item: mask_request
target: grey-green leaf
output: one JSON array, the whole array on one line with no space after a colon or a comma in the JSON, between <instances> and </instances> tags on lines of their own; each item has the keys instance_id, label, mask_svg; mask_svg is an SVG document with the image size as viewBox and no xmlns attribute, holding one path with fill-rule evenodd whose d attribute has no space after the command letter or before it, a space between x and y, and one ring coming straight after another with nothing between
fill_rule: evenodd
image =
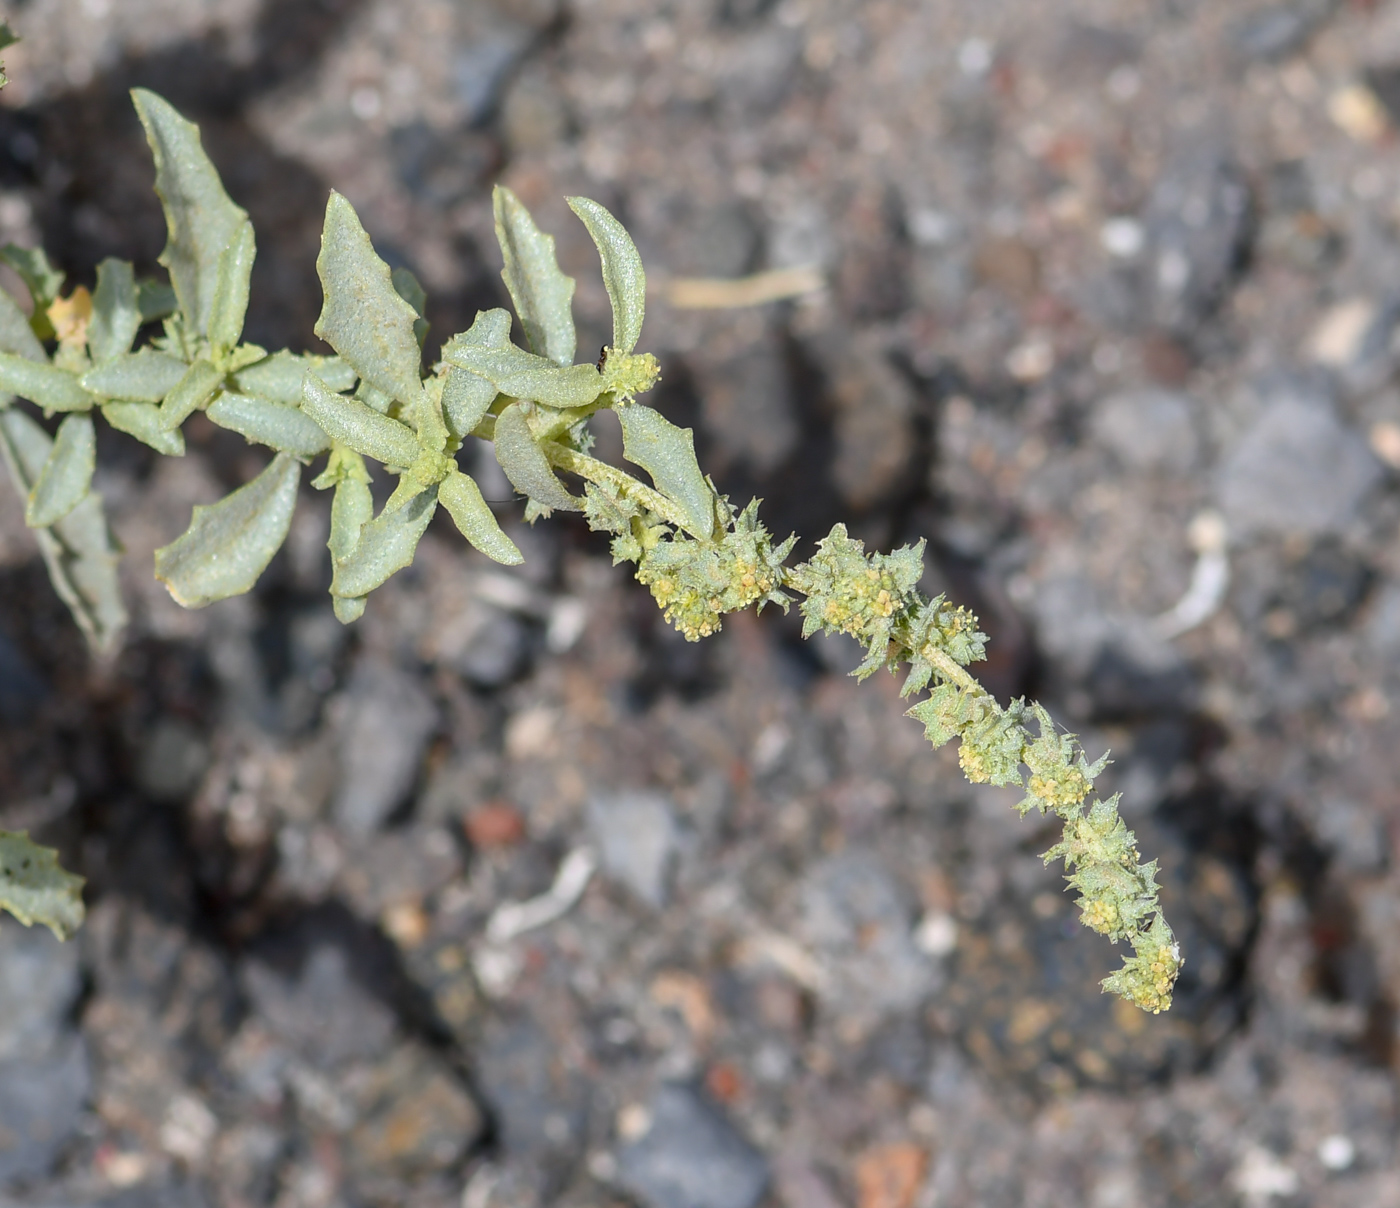
<instances>
[{"instance_id":1,"label":"grey-green leaf","mask_svg":"<svg viewBox=\"0 0 1400 1208\"><path fill-rule=\"evenodd\" d=\"M179 384L189 367L178 359L149 347L144 347L135 353L124 352L107 359L85 373L80 383L85 390L102 398L158 403Z\"/></svg>"},{"instance_id":2,"label":"grey-green leaf","mask_svg":"<svg viewBox=\"0 0 1400 1208\"><path fill-rule=\"evenodd\" d=\"M501 248L504 264L502 275L533 352L560 366L572 365L576 347L576 335L571 306L576 284L574 279L562 273L557 264L554 238L539 229L526 208L510 190L498 185L493 192L493 207L496 235Z\"/></svg>"},{"instance_id":3,"label":"grey-green leaf","mask_svg":"<svg viewBox=\"0 0 1400 1208\"><path fill-rule=\"evenodd\" d=\"M521 564L523 558L518 548L503 531L486 503L476 482L469 476L453 469L439 485L439 497L463 535L473 546L497 562L508 565Z\"/></svg>"},{"instance_id":4,"label":"grey-green leaf","mask_svg":"<svg viewBox=\"0 0 1400 1208\"><path fill-rule=\"evenodd\" d=\"M332 439L385 464L406 467L413 464L419 453L418 441L412 429L396 420L382 415L360 400L333 393L314 373L307 373L303 382L302 410Z\"/></svg>"},{"instance_id":5,"label":"grey-green leaf","mask_svg":"<svg viewBox=\"0 0 1400 1208\"><path fill-rule=\"evenodd\" d=\"M550 407L565 409L587 405L598 398L603 388L602 376L593 365L584 364L562 367L513 346L497 349L457 343L450 351L444 350L444 360L479 375L492 382L498 391L516 398L536 401Z\"/></svg>"},{"instance_id":6,"label":"grey-green leaf","mask_svg":"<svg viewBox=\"0 0 1400 1208\"><path fill-rule=\"evenodd\" d=\"M38 338L49 339L55 334L45 311L58 295L66 275L51 265L43 248L24 248L14 244L6 244L0 251L0 260L16 272L24 282L31 298L33 308L31 316L26 321Z\"/></svg>"},{"instance_id":7,"label":"grey-green leaf","mask_svg":"<svg viewBox=\"0 0 1400 1208\"><path fill-rule=\"evenodd\" d=\"M90 409L95 401L81 386L76 376L45 362L36 362L15 354L0 352L0 390L27 398L48 411L80 411Z\"/></svg>"},{"instance_id":8,"label":"grey-green leaf","mask_svg":"<svg viewBox=\"0 0 1400 1208\"><path fill-rule=\"evenodd\" d=\"M220 253L216 264L215 285L208 322L208 337L215 348L228 350L237 346L241 337L249 298L250 277L256 253L254 233L251 223L246 220L238 226L232 239Z\"/></svg>"},{"instance_id":9,"label":"grey-green leaf","mask_svg":"<svg viewBox=\"0 0 1400 1208\"><path fill-rule=\"evenodd\" d=\"M460 442L480 423L499 391L490 380L463 369L453 367L447 369L442 396L442 407L445 421L451 434ZM464 347L505 348L509 343L511 319L508 312L498 308L484 312L478 312L470 329L453 337L443 348L442 355L450 363L452 351Z\"/></svg>"},{"instance_id":10,"label":"grey-green leaf","mask_svg":"<svg viewBox=\"0 0 1400 1208\"><path fill-rule=\"evenodd\" d=\"M559 510L582 511L582 502L567 492L532 436L521 403L512 403L496 419L493 439L496 457L507 477L517 490L546 507Z\"/></svg>"},{"instance_id":11,"label":"grey-green leaf","mask_svg":"<svg viewBox=\"0 0 1400 1208\"><path fill-rule=\"evenodd\" d=\"M693 430L677 427L651 408L638 404L632 404L618 409L624 437L624 456L650 474L657 489L683 509L688 519L687 528L697 537L707 540L712 536L715 510L713 492L699 467L694 448Z\"/></svg>"},{"instance_id":12,"label":"grey-green leaf","mask_svg":"<svg viewBox=\"0 0 1400 1208\"><path fill-rule=\"evenodd\" d=\"M612 307L614 332L612 348L615 352L632 353L639 338L645 311L645 275L639 253L626 229L606 208L586 197L569 197L567 202L587 228L600 253L603 279Z\"/></svg>"},{"instance_id":13,"label":"grey-green leaf","mask_svg":"<svg viewBox=\"0 0 1400 1208\"><path fill-rule=\"evenodd\" d=\"M46 362L48 358L39 339L34 332L27 317L12 297L5 290L0 290L0 350L36 362Z\"/></svg>"},{"instance_id":14,"label":"grey-green leaf","mask_svg":"<svg viewBox=\"0 0 1400 1208\"><path fill-rule=\"evenodd\" d=\"M185 120L166 100L144 89L135 89L131 94L155 160L157 192L163 204L169 237L159 261L168 271L187 326L198 334L206 333L218 286L219 255L232 243L241 225L248 220L245 211L230 200L214 167L203 148L197 126Z\"/></svg>"},{"instance_id":15,"label":"grey-green leaf","mask_svg":"<svg viewBox=\"0 0 1400 1208\"><path fill-rule=\"evenodd\" d=\"M426 294L421 284L413 273L407 267L399 266L391 270L391 281L395 290L414 310L418 316L414 324L414 333L421 352L430 325L426 319Z\"/></svg>"},{"instance_id":16,"label":"grey-green leaf","mask_svg":"<svg viewBox=\"0 0 1400 1208\"><path fill-rule=\"evenodd\" d=\"M128 353L140 327L142 320L132 265L128 262L108 257L97 266L97 283L93 298L93 312L88 328L88 349L94 362L100 364L118 356Z\"/></svg>"},{"instance_id":17,"label":"grey-green leaf","mask_svg":"<svg viewBox=\"0 0 1400 1208\"><path fill-rule=\"evenodd\" d=\"M340 598L356 598L366 596L396 572L411 564L417 545L437 507L437 490L435 486L424 490L403 506L392 512L385 512L364 525L353 553L335 564L331 593Z\"/></svg>"},{"instance_id":18,"label":"grey-green leaf","mask_svg":"<svg viewBox=\"0 0 1400 1208\"><path fill-rule=\"evenodd\" d=\"M332 391L339 392L353 389L357 376L350 366L338 357L298 356L283 349L236 372L233 379L238 391L259 396L289 406L300 406L302 398L302 382L307 370L311 369Z\"/></svg>"},{"instance_id":19,"label":"grey-green leaf","mask_svg":"<svg viewBox=\"0 0 1400 1208\"><path fill-rule=\"evenodd\" d=\"M324 304L314 332L328 342L366 381L403 402L415 406L421 386L421 352L413 329L419 315L395 290L389 268L378 255L349 201L333 190L328 203L317 269L324 290Z\"/></svg>"},{"instance_id":20,"label":"grey-green leaf","mask_svg":"<svg viewBox=\"0 0 1400 1208\"><path fill-rule=\"evenodd\" d=\"M95 466L95 432L91 417L86 414L70 414L60 424L50 453L27 500L25 519L30 528L43 528L54 524L69 514L88 493Z\"/></svg>"},{"instance_id":21,"label":"grey-green leaf","mask_svg":"<svg viewBox=\"0 0 1400 1208\"><path fill-rule=\"evenodd\" d=\"M195 507L190 527L172 543L155 551L155 574L166 586L177 603L194 609L250 590L286 538L296 501L301 466L293 456L279 453L260 475L215 504Z\"/></svg>"},{"instance_id":22,"label":"grey-green leaf","mask_svg":"<svg viewBox=\"0 0 1400 1208\"><path fill-rule=\"evenodd\" d=\"M144 279L138 283L138 306L143 323L165 318L174 313L178 306L178 300L172 286L164 282L159 282L152 279Z\"/></svg>"},{"instance_id":23,"label":"grey-green leaf","mask_svg":"<svg viewBox=\"0 0 1400 1208\"><path fill-rule=\"evenodd\" d=\"M471 433L485 416L498 393L496 386L490 380L458 367L451 367L447 371L442 393L442 411L449 431L458 442Z\"/></svg>"},{"instance_id":24,"label":"grey-green leaf","mask_svg":"<svg viewBox=\"0 0 1400 1208\"><path fill-rule=\"evenodd\" d=\"M334 563L349 558L357 548L362 530L373 516L373 500L368 481L355 477L344 477L336 485L332 501L330 534L327 544Z\"/></svg>"},{"instance_id":25,"label":"grey-green leaf","mask_svg":"<svg viewBox=\"0 0 1400 1208\"><path fill-rule=\"evenodd\" d=\"M307 415L296 408L273 402L259 396L223 393L207 408L206 415L218 426L238 432L251 442L260 444L306 459L330 449L330 441L320 427Z\"/></svg>"},{"instance_id":26,"label":"grey-green leaf","mask_svg":"<svg viewBox=\"0 0 1400 1208\"><path fill-rule=\"evenodd\" d=\"M128 618L121 597L116 565L118 551L107 524L99 495L90 493L71 512L51 528L34 530L54 588L67 606L91 647L100 653L113 649ZM52 449L52 440L36 422L17 408L0 412L0 449L22 497L26 497L39 477Z\"/></svg>"},{"instance_id":27,"label":"grey-green leaf","mask_svg":"<svg viewBox=\"0 0 1400 1208\"><path fill-rule=\"evenodd\" d=\"M85 879L63 869L58 863L56 850L36 844L29 839L26 832L0 831L0 905L27 927L37 923L48 926L61 941L70 938L83 922L85 911L81 894Z\"/></svg>"},{"instance_id":28,"label":"grey-green leaf","mask_svg":"<svg viewBox=\"0 0 1400 1208\"><path fill-rule=\"evenodd\" d=\"M160 415L162 424L169 430L177 429L193 412L206 404L219 389L224 379L222 374L211 362L201 359L190 365L178 383L169 392L162 401Z\"/></svg>"},{"instance_id":29,"label":"grey-green leaf","mask_svg":"<svg viewBox=\"0 0 1400 1208\"><path fill-rule=\"evenodd\" d=\"M115 400L102 405L102 415L110 426L139 440L159 452L168 456L183 456L185 452L185 443L183 435L179 430L167 430L162 425L159 407L148 402Z\"/></svg>"}]
</instances>

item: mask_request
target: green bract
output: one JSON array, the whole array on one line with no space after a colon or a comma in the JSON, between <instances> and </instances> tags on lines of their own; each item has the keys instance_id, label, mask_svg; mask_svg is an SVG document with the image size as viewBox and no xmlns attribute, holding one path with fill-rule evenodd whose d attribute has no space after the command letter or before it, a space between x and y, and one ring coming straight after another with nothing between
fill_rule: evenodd
<instances>
[{"instance_id":1,"label":"green bract","mask_svg":"<svg viewBox=\"0 0 1400 1208\"><path fill-rule=\"evenodd\" d=\"M1155 862L1143 863L1113 800L1090 800L1105 758L1092 763L1039 705L1000 704L965 668L983 657L986 639L970 611L922 594L923 544L871 555L838 524L804 564L787 567L794 538L776 543L758 518L757 500L738 511L718 495L697 461L693 434L637 400L660 376L655 358L635 352L645 311L645 276L635 246L618 220L595 201L568 199L598 248L613 317L613 340L598 363L574 363L573 280L559 271L553 244L514 195L499 187L492 198L503 273L529 348L511 343L511 317L503 309L480 312L469 330L450 337L426 380L422 364L425 294L412 274L384 263L347 198L331 193L317 266L326 298L315 331L336 350L334 358L274 352L240 342L256 242L245 212L228 198L194 128L153 93L134 97L152 149L170 237L162 258L174 288L135 280L130 266L111 259L100 265L96 292L57 296L63 281L40 252L8 248L0 256L20 273L32 294L34 321L0 292L0 444L57 589L95 649L112 649L125 620L101 500L91 492L95 442L92 412L165 455L184 453L181 425L194 412L275 452L260 474L216 504L196 508L186 533L156 552L156 573L179 603L196 608L250 589L283 543L296 505L303 464L326 455L312 487L333 490L329 539L335 616L348 624L363 614L368 595L411 561L440 502L466 540L499 563L518 564L522 555L455 456L468 436L490 439L507 478L526 500L525 518L579 510L590 528L611 534L615 562L631 562L671 623L690 641L715 633L727 612L802 599L803 633L847 633L866 648L857 677L908 666L903 694L926 693L910 710L935 746L955 740L969 781L1025 788L1019 809L1059 816L1065 833L1045 859L1064 859L1086 925L1133 951L1105 986L1151 1012L1168 1007L1182 958L1159 906ZM82 918L77 881L23 836L0 834L0 907L66 934ZM589 419L604 408L618 413L627 461L645 471L650 483L590 455ZM54 438L11 402L14 394L63 419ZM376 515L368 459L397 481ZM159 319L163 331L132 352L143 324Z\"/></svg>"}]
</instances>

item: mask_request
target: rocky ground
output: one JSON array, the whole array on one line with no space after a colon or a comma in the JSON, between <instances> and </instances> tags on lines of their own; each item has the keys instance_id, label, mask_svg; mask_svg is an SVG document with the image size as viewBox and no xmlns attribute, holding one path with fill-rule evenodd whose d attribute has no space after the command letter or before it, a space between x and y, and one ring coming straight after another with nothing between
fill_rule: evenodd
<instances>
[{"instance_id":1,"label":"rocky ground","mask_svg":"<svg viewBox=\"0 0 1400 1208\"><path fill-rule=\"evenodd\" d=\"M443 523L349 631L328 609L325 499L308 492L287 546L252 597L184 613L151 577L151 553L260 460L196 416L186 458L166 461L104 431L97 478L121 541L133 623L119 657L94 665L47 582L12 492L0 492L0 827L31 829L89 878L90 921L75 943L0 925L0 1206L408 1206L412 1208L855 1208L1379 1205L1400 1202L1396 1010L1400 1003L1400 875L1395 866L1400 734L1400 2L1311 0L981 0L15 0L0 117L0 239L43 245L80 282L113 253L151 269L165 234L127 87L154 87L193 117L259 238L249 338L307 348L320 300L313 265L327 187L351 197L384 254L427 286L435 343L503 299L487 199L499 179L534 207L578 281L581 348L605 342L607 312L591 246L561 199L581 191L616 209L636 235L654 283L644 343L664 365L658 406L696 431L702 462L735 500L762 494L769 526L810 544L840 518L874 545L930 540L928 586L976 607L994 641L984 677L1004 698L1028 692L1117 761L1108 779L1161 875L1188 964L1171 1014L1149 1018L1097 994L1114 951L1077 925L1039 827L928 748L886 679L857 686L841 643L800 643L794 617L734 617L717 639L687 646L578 523L507 524L528 559L517 573L484 562ZM811 269L822 289L755 309L688 310L674 281Z\"/></svg>"}]
</instances>

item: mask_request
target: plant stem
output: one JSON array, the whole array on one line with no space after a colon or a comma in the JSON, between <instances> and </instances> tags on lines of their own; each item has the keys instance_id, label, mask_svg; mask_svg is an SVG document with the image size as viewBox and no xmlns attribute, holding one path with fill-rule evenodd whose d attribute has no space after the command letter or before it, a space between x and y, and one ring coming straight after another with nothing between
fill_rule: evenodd
<instances>
[{"instance_id":1,"label":"plant stem","mask_svg":"<svg viewBox=\"0 0 1400 1208\"><path fill-rule=\"evenodd\" d=\"M618 496L632 500L672 526L691 532L686 516L667 498L624 471L593 457L553 441L542 441L539 446L553 466L577 475Z\"/></svg>"}]
</instances>

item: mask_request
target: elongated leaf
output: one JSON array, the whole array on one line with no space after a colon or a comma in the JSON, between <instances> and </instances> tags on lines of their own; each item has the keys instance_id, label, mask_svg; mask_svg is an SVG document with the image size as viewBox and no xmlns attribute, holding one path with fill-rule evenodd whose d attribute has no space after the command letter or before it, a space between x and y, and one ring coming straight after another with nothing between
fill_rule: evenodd
<instances>
[{"instance_id":1,"label":"elongated leaf","mask_svg":"<svg viewBox=\"0 0 1400 1208\"><path fill-rule=\"evenodd\" d=\"M258 395L271 401L299 408L302 398L302 380L309 368L334 392L348 391L354 387L357 377L353 369L339 357L299 356L284 349L237 371L233 379L239 392Z\"/></svg>"},{"instance_id":2,"label":"elongated leaf","mask_svg":"<svg viewBox=\"0 0 1400 1208\"><path fill-rule=\"evenodd\" d=\"M155 551L155 575L164 583L177 603L194 609L250 590L285 540L296 502L301 466L293 456L279 453L261 474L214 505L195 507L190 527L176 541Z\"/></svg>"},{"instance_id":3,"label":"elongated leaf","mask_svg":"<svg viewBox=\"0 0 1400 1208\"><path fill-rule=\"evenodd\" d=\"M414 335L421 351L430 325L426 318L426 294L421 284L413 273L405 267L399 266L391 270L391 281L395 290L414 310L418 317L414 323Z\"/></svg>"},{"instance_id":4,"label":"elongated leaf","mask_svg":"<svg viewBox=\"0 0 1400 1208\"><path fill-rule=\"evenodd\" d=\"M73 414L66 417L57 431L52 450L28 498L25 519L30 528L47 528L68 515L88 493L95 467L95 430L88 414Z\"/></svg>"},{"instance_id":5,"label":"elongated leaf","mask_svg":"<svg viewBox=\"0 0 1400 1208\"><path fill-rule=\"evenodd\" d=\"M466 331L455 335L442 346L443 359L449 359L456 347L467 346L503 349L510 345L511 318L509 312L501 308L494 308L487 311L478 311L470 328Z\"/></svg>"},{"instance_id":6,"label":"elongated leaf","mask_svg":"<svg viewBox=\"0 0 1400 1208\"><path fill-rule=\"evenodd\" d=\"M169 239L159 261L169 272L179 306L190 330L205 335L218 287L218 264L221 253L232 243L241 225L248 220L245 211L230 200L214 167L202 147L198 127L182 118L167 101L144 89L135 89L131 94L155 160L157 192L163 204Z\"/></svg>"},{"instance_id":7,"label":"elongated leaf","mask_svg":"<svg viewBox=\"0 0 1400 1208\"><path fill-rule=\"evenodd\" d=\"M367 382L405 403L415 406L421 386L421 352L413 329L418 314L394 289L389 268L378 255L350 203L337 192L330 193L317 268L326 298L315 329Z\"/></svg>"},{"instance_id":8,"label":"elongated leaf","mask_svg":"<svg viewBox=\"0 0 1400 1208\"><path fill-rule=\"evenodd\" d=\"M463 535L473 546L499 563L513 565L523 563L523 557L517 547L503 531L486 503L476 482L469 476L454 469L439 485L439 497Z\"/></svg>"},{"instance_id":9,"label":"elongated leaf","mask_svg":"<svg viewBox=\"0 0 1400 1208\"><path fill-rule=\"evenodd\" d=\"M452 436L461 441L480 423L499 391L490 380L460 368L450 367L445 371L442 401L444 419ZM444 360L449 360L452 349L469 346L504 349L509 343L510 315L501 308L478 313L470 329L453 337L443 349Z\"/></svg>"},{"instance_id":10,"label":"elongated leaf","mask_svg":"<svg viewBox=\"0 0 1400 1208\"><path fill-rule=\"evenodd\" d=\"M715 510L713 492L700 469L694 449L693 430L677 427L651 408L637 403L617 409L624 436L624 456L650 474L657 489L682 508L688 519L687 526L695 536L707 540L712 536Z\"/></svg>"},{"instance_id":11,"label":"elongated leaf","mask_svg":"<svg viewBox=\"0 0 1400 1208\"><path fill-rule=\"evenodd\" d=\"M228 350L237 346L241 337L249 298L249 283L256 252L254 233L251 223L246 220L238 226L232 239L219 255L215 275L215 286L208 322L208 334L211 344L218 349Z\"/></svg>"},{"instance_id":12,"label":"elongated leaf","mask_svg":"<svg viewBox=\"0 0 1400 1208\"><path fill-rule=\"evenodd\" d=\"M84 389L101 398L158 403L178 385L189 368L184 362L146 346L135 353L122 353L104 361L83 375L80 383Z\"/></svg>"},{"instance_id":13,"label":"elongated leaf","mask_svg":"<svg viewBox=\"0 0 1400 1208\"><path fill-rule=\"evenodd\" d=\"M332 439L385 464L406 467L413 464L419 454L419 442L409 426L381 414L357 399L333 393L313 373L308 373L303 382L302 410Z\"/></svg>"},{"instance_id":14,"label":"elongated leaf","mask_svg":"<svg viewBox=\"0 0 1400 1208\"><path fill-rule=\"evenodd\" d=\"M392 513L384 512L362 527L355 550L346 558L335 563L331 593L340 598L362 598L386 581L392 574L411 564L417 546L437 506L437 487L431 487L421 492L406 504Z\"/></svg>"},{"instance_id":15,"label":"elongated leaf","mask_svg":"<svg viewBox=\"0 0 1400 1208\"><path fill-rule=\"evenodd\" d=\"M69 514L50 528L34 530L54 588L67 606L91 647L100 653L113 649L127 620L116 571L117 550L106 521L100 497L90 492ZM53 447L51 439L38 424L16 408L0 412L0 449L22 497L26 497L37 481Z\"/></svg>"},{"instance_id":16,"label":"elongated leaf","mask_svg":"<svg viewBox=\"0 0 1400 1208\"><path fill-rule=\"evenodd\" d=\"M110 426L136 438L157 451L168 456L183 456L186 448L183 434L178 430L166 430L161 423L159 406L144 402L116 400L105 404L102 409L104 418Z\"/></svg>"},{"instance_id":17,"label":"elongated leaf","mask_svg":"<svg viewBox=\"0 0 1400 1208\"><path fill-rule=\"evenodd\" d=\"M491 381L467 370L452 366L447 371L443 385L441 405L446 424L453 437L460 441L472 432L485 416L499 392Z\"/></svg>"},{"instance_id":18,"label":"elongated leaf","mask_svg":"<svg viewBox=\"0 0 1400 1208\"><path fill-rule=\"evenodd\" d=\"M501 248L504 264L502 275L533 352L560 366L572 365L576 347L576 335L571 308L576 282L559 269L555 253L555 240L537 227L528 211L510 190L498 185L492 193L496 235Z\"/></svg>"},{"instance_id":19,"label":"elongated leaf","mask_svg":"<svg viewBox=\"0 0 1400 1208\"><path fill-rule=\"evenodd\" d=\"M85 911L81 895L84 878L67 872L58 863L56 850L36 844L29 839L26 832L0 831L0 905L27 927L37 923L48 926L61 941L70 938L82 923Z\"/></svg>"},{"instance_id":20,"label":"elongated leaf","mask_svg":"<svg viewBox=\"0 0 1400 1208\"><path fill-rule=\"evenodd\" d=\"M94 363L101 364L129 352L142 321L132 264L113 258L106 258L97 267L97 286L93 296L93 312L88 328L88 348Z\"/></svg>"},{"instance_id":21,"label":"elongated leaf","mask_svg":"<svg viewBox=\"0 0 1400 1208\"><path fill-rule=\"evenodd\" d=\"M296 408L272 402L257 396L223 393L207 409L206 414L211 421L221 427L238 432L248 440L303 459L312 457L329 449L331 442L319 426L308 416Z\"/></svg>"},{"instance_id":22,"label":"elongated leaf","mask_svg":"<svg viewBox=\"0 0 1400 1208\"><path fill-rule=\"evenodd\" d=\"M0 351L18 356L30 361L47 362L47 357L41 343L31 327L28 319L13 298L5 290L0 290Z\"/></svg>"},{"instance_id":23,"label":"elongated leaf","mask_svg":"<svg viewBox=\"0 0 1400 1208\"><path fill-rule=\"evenodd\" d=\"M349 558L358 546L361 530L373 517L373 502L369 484L369 475L359 454L343 449L338 452L339 465L332 504L330 533L327 544L333 560L339 562Z\"/></svg>"},{"instance_id":24,"label":"elongated leaf","mask_svg":"<svg viewBox=\"0 0 1400 1208\"><path fill-rule=\"evenodd\" d=\"M47 313L48 308L57 297L65 279L65 274L51 265L43 248L24 248L14 244L6 244L0 251L0 260L16 272L24 282L31 298L32 314L26 321L38 339L51 339L54 335L54 329Z\"/></svg>"},{"instance_id":25,"label":"elongated leaf","mask_svg":"<svg viewBox=\"0 0 1400 1208\"><path fill-rule=\"evenodd\" d=\"M547 459L533 439L521 404L513 403L496 418L493 441L496 457L507 477L516 489L545 507L559 510L582 511L582 502L570 495L556 476Z\"/></svg>"},{"instance_id":26,"label":"elongated leaf","mask_svg":"<svg viewBox=\"0 0 1400 1208\"><path fill-rule=\"evenodd\" d=\"M630 236L620 222L600 204L584 197L569 197L567 202L587 228L600 253L604 283L611 302L614 331L612 349L618 353L632 353L639 338L645 311L645 275L640 256Z\"/></svg>"},{"instance_id":27,"label":"elongated leaf","mask_svg":"<svg viewBox=\"0 0 1400 1208\"><path fill-rule=\"evenodd\" d=\"M90 409L94 403L94 398L83 389L76 376L47 363L34 361L9 353L0 352L0 390L26 398L48 411L80 411Z\"/></svg>"},{"instance_id":28,"label":"elongated leaf","mask_svg":"<svg viewBox=\"0 0 1400 1208\"><path fill-rule=\"evenodd\" d=\"M219 389L223 381L223 373L210 362L202 359L190 365L180 380L163 399L161 406L161 423L169 430L176 429L197 409L205 405Z\"/></svg>"},{"instance_id":29,"label":"elongated leaf","mask_svg":"<svg viewBox=\"0 0 1400 1208\"><path fill-rule=\"evenodd\" d=\"M512 346L500 349L458 343L449 354L444 349L444 360L475 373L492 382L498 391L516 398L536 401L548 406L563 409L583 406L597 399L603 388L602 376L593 365L583 364L563 367Z\"/></svg>"},{"instance_id":30,"label":"elongated leaf","mask_svg":"<svg viewBox=\"0 0 1400 1208\"><path fill-rule=\"evenodd\" d=\"M138 305L143 323L165 318L174 313L178 306L178 300L172 286L164 282L159 282L152 279L144 279L138 283Z\"/></svg>"}]
</instances>

